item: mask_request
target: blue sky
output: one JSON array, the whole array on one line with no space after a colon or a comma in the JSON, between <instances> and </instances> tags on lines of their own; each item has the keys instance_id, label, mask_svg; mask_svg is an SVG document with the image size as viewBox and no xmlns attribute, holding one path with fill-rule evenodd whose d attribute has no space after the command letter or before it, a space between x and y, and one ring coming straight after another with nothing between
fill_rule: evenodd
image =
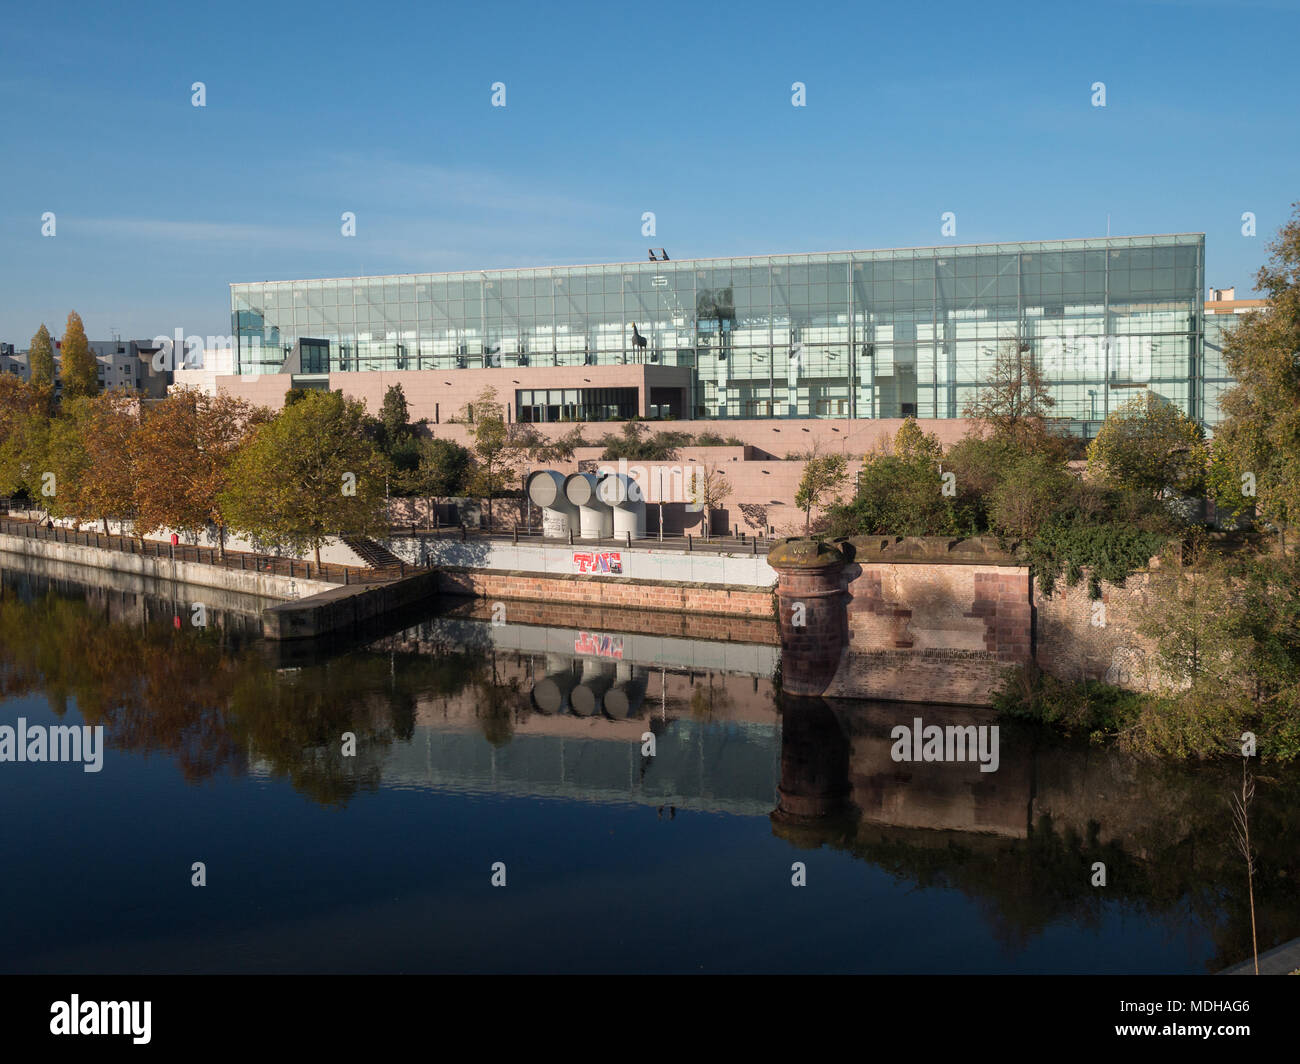
<instances>
[{"instance_id":1,"label":"blue sky","mask_svg":"<svg viewBox=\"0 0 1300 1064\"><path fill-rule=\"evenodd\" d=\"M1249 289L1268 242L1300 196L1300 88L1293 73L1300 0L1134 0L1059 4L658 3L652 4L75 4L11 7L0 22L0 338L23 347L42 320L60 334L69 308L80 311L92 337L229 332L229 281L638 260L653 243L677 258L1088 236L1112 234L1205 231L1208 284ZM656 212L657 237L641 236L642 211ZM957 213L956 238L940 235L942 212ZM357 236L341 236L341 212L356 212ZM192 82L206 83L207 107L191 107ZM1241 235L1241 212L1256 213L1258 236ZM792 82L805 82L807 107L791 107ZM57 236L41 237L41 215L55 212ZM491 86L504 81L507 107L491 107ZM1106 83L1106 108L1091 106L1093 82Z\"/></svg>"}]
</instances>

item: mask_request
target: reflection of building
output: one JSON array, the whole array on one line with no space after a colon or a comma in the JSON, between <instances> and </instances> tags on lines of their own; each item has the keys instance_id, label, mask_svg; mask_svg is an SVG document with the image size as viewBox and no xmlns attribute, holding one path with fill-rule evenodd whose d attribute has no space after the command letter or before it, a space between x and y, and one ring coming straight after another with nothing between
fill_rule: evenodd
<instances>
[{"instance_id":1,"label":"reflection of building","mask_svg":"<svg viewBox=\"0 0 1300 1064\"><path fill-rule=\"evenodd\" d=\"M489 385L519 421L595 420L630 416L714 419L820 418L824 419L959 418L1009 343L1026 346L1051 383L1057 413L1084 431L1137 388L1151 389L1199 418L1206 414L1199 354L1202 335L1203 234L1179 234L961 246L241 284L231 285L233 328L237 338L236 376L221 378L220 387L278 405L288 385L341 388L376 407L383 386L401 382L415 417L444 422Z\"/></svg>"}]
</instances>

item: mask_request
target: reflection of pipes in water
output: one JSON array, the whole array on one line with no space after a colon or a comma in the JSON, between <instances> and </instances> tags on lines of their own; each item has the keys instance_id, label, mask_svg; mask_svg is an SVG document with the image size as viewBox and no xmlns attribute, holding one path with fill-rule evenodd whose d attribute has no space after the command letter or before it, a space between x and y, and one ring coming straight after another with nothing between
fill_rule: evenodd
<instances>
[{"instance_id":1,"label":"reflection of pipes in water","mask_svg":"<svg viewBox=\"0 0 1300 1064\"><path fill-rule=\"evenodd\" d=\"M599 478L595 474L585 473L572 473L564 481L564 494L570 503L578 507L580 534L583 539L598 539L613 537L613 512L610 506L600 498L597 491Z\"/></svg>"},{"instance_id":2,"label":"reflection of pipes in water","mask_svg":"<svg viewBox=\"0 0 1300 1064\"><path fill-rule=\"evenodd\" d=\"M581 683L572 691L571 698L573 712L578 715L588 717L601 711L606 693L614 681L614 672L606 663L596 659L588 659L583 662Z\"/></svg>"},{"instance_id":3,"label":"reflection of pipes in water","mask_svg":"<svg viewBox=\"0 0 1300 1064\"><path fill-rule=\"evenodd\" d=\"M630 663L621 662L617 664L614 686L605 694L604 708L607 715L613 719L627 719L637 715L642 707L648 683L648 672L644 667L636 666Z\"/></svg>"},{"instance_id":4,"label":"reflection of pipes in water","mask_svg":"<svg viewBox=\"0 0 1300 1064\"><path fill-rule=\"evenodd\" d=\"M526 482L526 493L529 500L543 509L543 521L542 530L545 537L567 539L569 532L579 532L579 514L576 506L570 502L564 492L564 476L555 470L539 470L530 474Z\"/></svg>"},{"instance_id":5,"label":"reflection of pipes in water","mask_svg":"<svg viewBox=\"0 0 1300 1064\"><path fill-rule=\"evenodd\" d=\"M577 682L573 669L573 660L560 655L550 654L547 658L547 675L534 686L532 693L534 703L541 712L549 714L563 713L571 707L571 694Z\"/></svg>"}]
</instances>

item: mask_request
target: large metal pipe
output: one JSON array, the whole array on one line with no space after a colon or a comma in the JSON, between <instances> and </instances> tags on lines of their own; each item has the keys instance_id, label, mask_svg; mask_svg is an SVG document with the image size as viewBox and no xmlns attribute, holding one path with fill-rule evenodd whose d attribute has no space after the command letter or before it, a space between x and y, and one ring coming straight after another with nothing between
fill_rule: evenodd
<instances>
[{"instance_id":1,"label":"large metal pipe","mask_svg":"<svg viewBox=\"0 0 1300 1064\"><path fill-rule=\"evenodd\" d=\"M581 539L611 538L613 534L613 509L598 496L598 478L594 473L571 473L564 481L564 494L568 501L578 508Z\"/></svg>"},{"instance_id":2,"label":"large metal pipe","mask_svg":"<svg viewBox=\"0 0 1300 1064\"><path fill-rule=\"evenodd\" d=\"M579 533L580 519L578 507L570 502L564 491L565 479L564 475L554 470L539 470L530 474L526 482L526 491L529 501L543 509L543 536L550 538L567 538L570 532Z\"/></svg>"},{"instance_id":3,"label":"large metal pipe","mask_svg":"<svg viewBox=\"0 0 1300 1064\"><path fill-rule=\"evenodd\" d=\"M612 508L613 532L616 538L623 538L630 533L633 538L645 538L646 509L642 487L634 478L624 473L609 472L601 475L597 490L599 498Z\"/></svg>"}]
</instances>

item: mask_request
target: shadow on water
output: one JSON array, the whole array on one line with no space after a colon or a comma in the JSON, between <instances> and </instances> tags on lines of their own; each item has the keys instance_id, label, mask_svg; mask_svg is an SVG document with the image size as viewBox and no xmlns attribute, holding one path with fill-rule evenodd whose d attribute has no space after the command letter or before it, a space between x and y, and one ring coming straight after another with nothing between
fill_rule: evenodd
<instances>
[{"instance_id":1,"label":"shadow on water","mask_svg":"<svg viewBox=\"0 0 1300 1064\"><path fill-rule=\"evenodd\" d=\"M1250 919L1243 864L1232 843L1227 803L1239 766L1165 764L1062 741L1025 725L1001 725L998 769L981 773L979 763L895 761L891 729L900 724L989 725L997 720L985 711L782 696L772 623L737 620L717 638L699 638L690 618L511 603L510 623L494 623L493 603L460 600L343 640L283 647L261 641L255 610L211 608L206 628L189 624L189 608L204 592L184 589L106 590L7 570L0 581L0 699L42 695L59 718L75 707L87 723L104 725L110 750L167 755L190 782L224 774L279 777L313 801L336 809L381 786L617 803L770 817L771 831L797 851L828 847L883 870L900 883L953 890L973 899L1002 944L1016 950L1062 921L1087 929L1116 901L1171 929L1203 925L1213 939L1212 971L1249 955ZM1255 897L1261 949L1300 935L1294 885L1300 873L1300 836L1289 823L1300 793L1296 771L1261 767L1252 830L1258 862ZM1105 863L1107 886L1092 887L1091 870ZM641 756L645 733L655 736L657 757ZM340 738L355 735L356 756L344 757Z\"/></svg>"}]
</instances>

